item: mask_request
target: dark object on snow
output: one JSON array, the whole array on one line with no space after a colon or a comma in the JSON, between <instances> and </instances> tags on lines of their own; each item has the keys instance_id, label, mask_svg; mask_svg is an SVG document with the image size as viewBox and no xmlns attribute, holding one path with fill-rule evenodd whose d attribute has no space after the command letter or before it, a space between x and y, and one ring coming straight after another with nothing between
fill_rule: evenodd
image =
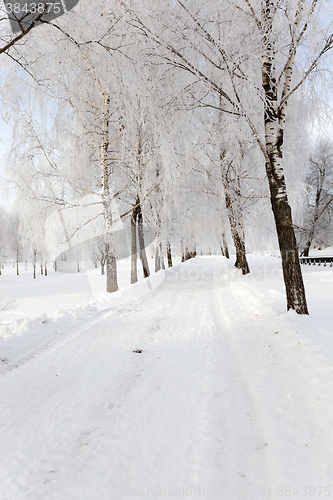
<instances>
[{"instance_id":1,"label":"dark object on snow","mask_svg":"<svg viewBox=\"0 0 333 500\"><path fill-rule=\"evenodd\" d=\"M132 351L135 353L142 353L142 350L141 349L137 349L137 350Z\"/></svg>"}]
</instances>

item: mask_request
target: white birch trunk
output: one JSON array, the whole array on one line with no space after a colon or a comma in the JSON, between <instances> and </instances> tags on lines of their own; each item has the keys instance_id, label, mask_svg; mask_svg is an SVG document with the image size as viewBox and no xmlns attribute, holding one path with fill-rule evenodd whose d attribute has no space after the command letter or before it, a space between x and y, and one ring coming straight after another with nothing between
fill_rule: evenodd
<instances>
[{"instance_id":1,"label":"white birch trunk","mask_svg":"<svg viewBox=\"0 0 333 500\"><path fill-rule=\"evenodd\" d=\"M132 212L131 219L131 284L135 284L138 280L137 269L137 209L138 208L134 207Z\"/></svg>"},{"instance_id":2,"label":"white birch trunk","mask_svg":"<svg viewBox=\"0 0 333 500\"><path fill-rule=\"evenodd\" d=\"M291 208L288 201L282 161L283 157L282 146L287 100L284 100L290 89L294 57L294 51L290 52L287 64L284 71L284 79L282 97L279 108L277 94L277 86L275 77L273 37L272 32L272 18L275 6L273 0L265 0L263 4L262 23L264 27L264 53L262 65L262 84L266 98L264 115L265 125L266 169L270 189L272 210L274 215L282 262L282 266L287 298L287 309L293 309L300 314L308 314L305 292L299 259L297 245L293 226ZM297 16L293 29L297 29L298 18Z\"/></svg>"},{"instance_id":3,"label":"white birch trunk","mask_svg":"<svg viewBox=\"0 0 333 500\"><path fill-rule=\"evenodd\" d=\"M109 130L110 112L109 108L110 104L110 99L109 94L106 90L103 94L103 118L102 133L101 156L101 169L102 191L102 198L105 228L107 233L106 236L107 241L106 246L107 251L106 264L106 291L110 293L114 292L118 290L117 273L117 266L115 250L112 232L112 216L109 183L109 168L107 154L108 156L109 136Z\"/></svg>"}]
</instances>

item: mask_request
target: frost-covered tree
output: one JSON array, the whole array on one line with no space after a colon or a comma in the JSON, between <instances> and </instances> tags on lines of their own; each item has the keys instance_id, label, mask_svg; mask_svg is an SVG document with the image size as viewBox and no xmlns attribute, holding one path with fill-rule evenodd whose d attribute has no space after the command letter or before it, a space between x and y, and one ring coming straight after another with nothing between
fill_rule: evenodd
<instances>
[{"instance_id":1,"label":"frost-covered tree","mask_svg":"<svg viewBox=\"0 0 333 500\"><path fill-rule=\"evenodd\" d=\"M332 233L333 197L333 144L332 140L325 139L318 142L309 160L309 168L305 179L306 185L306 202L304 218L304 227L302 233L303 249L302 253L305 257L309 255L309 251L313 241L331 243Z\"/></svg>"},{"instance_id":2,"label":"frost-covered tree","mask_svg":"<svg viewBox=\"0 0 333 500\"><path fill-rule=\"evenodd\" d=\"M46 133L40 130L34 134L33 141L38 143L30 157L30 163L36 163L36 157L43 157L43 166L38 168L37 178L42 186L48 188L44 193L40 190L39 196L68 210L68 202L73 202L76 207L75 198L93 194L100 198L100 206L105 225L105 247L108 251L107 267L107 291L117 291L116 254L112 238L113 220L112 204L113 190L117 190L122 181L122 175L115 175L121 154L122 122L122 106L120 96L121 80L118 69L121 65L108 54L113 51L108 44L118 34L111 32L113 25L117 25L117 18L102 5L98 10L106 14L104 18L90 17L91 9L87 5L75 19L74 27L65 21L56 31L49 31L50 35L43 47L39 44L40 58L30 65L30 70L37 81L42 77L47 84L47 88L30 85L30 101L48 99L48 104L41 103L40 111L33 119L24 120L32 129L35 120L50 130L50 122L54 128L51 130L52 140L48 139ZM17 141L24 145L24 137L16 135ZM49 105L51 110L51 119L44 111ZM24 46L24 54L29 54L29 46ZM75 36L69 34L68 31L75 32ZM69 231L65 238L70 239ZM60 63L62 72L58 72ZM110 64L105 64L105 57ZM22 114L18 106L18 114ZM48 146L52 142L53 149ZM22 156L22 163L26 162ZM23 184L19 178L18 183Z\"/></svg>"},{"instance_id":3,"label":"frost-covered tree","mask_svg":"<svg viewBox=\"0 0 333 500\"><path fill-rule=\"evenodd\" d=\"M147 277L150 272L146 256L143 227L147 223L156 229L156 270L160 267L165 250L170 258L171 246L183 246L184 256L194 255L199 248L226 248L224 242L232 237L237 251L237 265L247 271L244 239L254 242L256 235L251 222L258 220L268 206L265 196L269 195L281 254L288 307L305 314L307 309L290 206L297 197L297 190L287 189L288 172L297 171L300 163L293 160L302 144L293 141L291 111L301 88L304 101L307 94L324 88L324 81L315 80L328 57L332 46L332 8L329 2L312 0L241 0L225 3L203 0L128 2L89 2L81 0L76 10L65 15L52 26L46 24L31 32L23 45L15 45L17 56L29 73L20 71L7 78L8 116L15 117L16 126L11 162L13 179L21 193L21 199L40 200L44 216L56 208L62 213L82 207L81 200L86 196L96 196L104 222L105 233L102 245L108 252L107 291L117 290L116 258L117 254L112 233L116 216L112 206L116 203L122 222L131 224L132 246L132 283L137 279L137 255L140 254ZM80 229L74 227L68 240ZM273 219L265 215L268 227ZM226 228L227 215L231 231ZM268 184L263 188L264 175Z\"/></svg>"},{"instance_id":4,"label":"frost-covered tree","mask_svg":"<svg viewBox=\"0 0 333 500\"><path fill-rule=\"evenodd\" d=\"M280 248L287 299L287 309L291 308L302 314L308 313L290 205L288 200L283 161L283 147L288 105L296 91L306 83L323 62L333 46L332 22L332 7L330 3L313 0L295 0L284 2L273 0L262 0L231 2L223 6L212 1L198 2L177 0L176 2L163 2L163 7L154 1L143 7L136 4L132 24L137 26L142 35L155 42L158 55L163 57L166 62L190 73L209 93L213 91L221 96L224 112L237 114L246 122L261 151L269 186L271 203ZM204 105L213 106L207 98Z\"/></svg>"},{"instance_id":5,"label":"frost-covered tree","mask_svg":"<svg viewBox=\"0 0 333 500\"><path fill-rule=\"evenodd\" d=\"M0 210L0 276L2 268L3 269L5 261L6 261L10 254L10 228L9 230L10 222L10 214L1 207Z\"/></svg>"}]
</instances>

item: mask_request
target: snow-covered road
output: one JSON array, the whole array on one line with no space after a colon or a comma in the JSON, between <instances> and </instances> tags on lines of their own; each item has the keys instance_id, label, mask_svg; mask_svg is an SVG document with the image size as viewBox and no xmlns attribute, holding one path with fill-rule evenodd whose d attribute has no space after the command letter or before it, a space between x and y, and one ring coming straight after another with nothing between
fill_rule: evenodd
<instances>
[{"instance_id":1,"label":"snow-covered road","mask_svg":"<svg viewBox=\"0 0 333 500\"><path fill-rule=\"evenodd\" d=\"M333 494L333 462L332 403L328 401L333 377L332 361L315 352L310 340L301 334L302 325L306 331L308 318L300 318L292 313L279 314L267 303L257 284L243 279L224 259L197 258L168 271L162 284L147 295L113 310L103 312L76 326L11 370L4 370L0 377L0 500L118 500L141 497L154 499L163 498L323 498Z\"/></svg>"}]
</instances>

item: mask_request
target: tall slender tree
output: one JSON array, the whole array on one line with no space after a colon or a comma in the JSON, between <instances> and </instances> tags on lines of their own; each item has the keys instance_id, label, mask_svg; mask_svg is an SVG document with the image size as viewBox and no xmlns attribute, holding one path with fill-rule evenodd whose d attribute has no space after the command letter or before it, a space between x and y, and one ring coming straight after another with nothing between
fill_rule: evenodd
<instances>
[{"instance_id":1,"label":"tall slender tree","mask_svg":"<svg viewBox=\"0 0 333 500\"><path fill-rule=\"evenodd\" d=\"M288 104L295 92L303 85L333 47L332 16L323 15L323 9L331 9L328 3L319 4L318 0L292 0L280 8L278 0L259 0L231 3L223 9L211 1L195 3L177 0L178 10L173 5L164 3L161 10L154 1L149 14L137 5L131 21L144 36L149 38L155 43L166 62L190 73L207 89L218 93L222 99L224 112L239 115L245 120L263 155L270 192L271 203L280 249L288 309L294 309L301 314L308 313L290 205L288 200L283 161L283 146ZM306 53L306 64L302 67L299 57ZM251 43L251 51L247 50ZM206 102L209 107L213 104Z\"/></svg>"}]
</instances>

